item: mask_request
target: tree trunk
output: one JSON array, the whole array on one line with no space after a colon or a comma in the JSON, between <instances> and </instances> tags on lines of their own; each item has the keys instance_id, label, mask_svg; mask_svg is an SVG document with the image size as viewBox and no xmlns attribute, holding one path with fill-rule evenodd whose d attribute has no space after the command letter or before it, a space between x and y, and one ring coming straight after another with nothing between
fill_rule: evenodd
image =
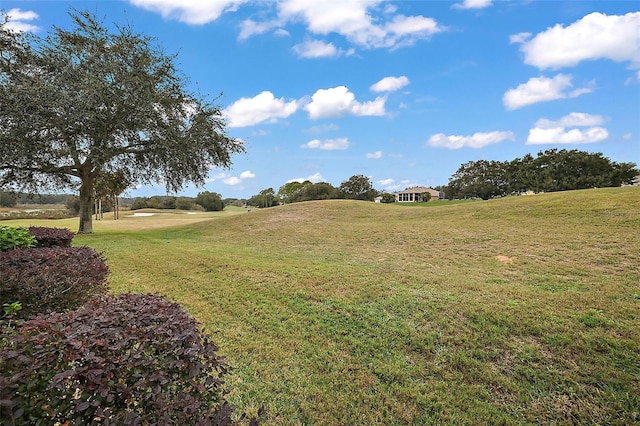
<instances>
[{"instance_id":1,"label":"tree trunk","mask_svg":"<svg viewBox=\"0 0 640 426\"><path fill-rule=\"evenodd\" d=\"M79 202L80 200L80 221L78 233L81 234L93 233L92 222L93 192L93 177L89 173L83 174L80 190Z\"/></svg>"}]
</instances>

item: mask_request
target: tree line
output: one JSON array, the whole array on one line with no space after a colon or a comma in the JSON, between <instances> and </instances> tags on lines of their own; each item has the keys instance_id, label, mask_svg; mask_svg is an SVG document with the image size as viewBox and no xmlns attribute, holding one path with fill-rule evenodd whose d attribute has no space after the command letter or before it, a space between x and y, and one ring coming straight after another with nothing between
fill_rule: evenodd
<instances>
[{"instance_id":1,"label":"tree line","mask_svg":"<svg viewBox=\"0 0 640 426\"><path fill-rule=\"evenodd\" d=\"M247 200L247 205L261 208L304 201L335 199L351 199L368 201L372 201L381 193L373 187L372 181L366 176L362 175L354 175L340 184L337 188L326 182L313 183L307 180L302 182L295 181L288 182L279 188L278 193L272 188L263 189L259 194L254 195Z\"/></svg>"},{"instance_id":2,"label":"tree line","mask_svg":"<svg viewBox=\"0 0 640 426\"><path fill-rule=\"evenodd\" d=\"M480 160L463 163L450 178L447 185L437 186L434 189L444 192L447 199L465 199L476 198L487 199L530 192L537 193L605 187L618 187L622 185L631 185L640 173L635 163L629 162L616 163L605 157L600 153L591 153L577 150L551 149L537 153L536 157L529 154L511 161ZM395 194L376 190L368 177L361 175L354 175L336 188L327 182L313 183L309 181L299 182L289 182L279 188L277 192L272 188L265 189L247 200L247 205L258 207L269 207L277 205L305 201L331 199L353 199L373 201L379 195L383 203L395 202Z\"/></svg>"},{"instance_id":3,"label":"tree line","mask_svg":"<svg viewBox=\"0 0 640 426\"><path fill-rule=\"evenodd\" d=\"M487 199L515 194L549 192L605 187L615 187L632 184L639 173L635 163L629 162L616 163L605 157L600 153L590 153L577 150L552 149L538 152L535 158L530 153L521 158L503 162L486 160L472 161L462 164L450 178L448 185L437 188L444 191L448 199L482 198Z\"/></svg>"},{"instance_id":4,"label":"tree line","mask_svg":"<svg viewBox=\"0 0 640 426\"><path fill-rule=\"evenodd\" d=\"M238 200L232 199L222 199L220 194L208 191L197 193L197 197L175 196L165 196L137 197L133 200L130 206L130 210L136 210L148 208L155 209L199 210L210 211L222 211L226 205L234 204Z\"/></svg>"}]
</instances>

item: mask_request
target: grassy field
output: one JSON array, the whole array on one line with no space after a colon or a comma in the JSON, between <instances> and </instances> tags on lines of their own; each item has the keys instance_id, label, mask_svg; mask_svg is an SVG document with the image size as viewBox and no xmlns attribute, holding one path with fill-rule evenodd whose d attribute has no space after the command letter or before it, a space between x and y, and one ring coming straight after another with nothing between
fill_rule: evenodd
<instances>
[{"instance_id":1,"label":"grassy field","mask_svg":"<svg viewBox=\"0 0 640 426\"><path fill-rule=\"evenodd\" d=\"M263 403L273 425L510 424L640 424L640 188L616 188L536 195L460 204L437 203L430 209L341 200L300 203L246 213L172 217L154 216L95 222L96 235L77 235L75 245L90 245L105 253L112 272L110 280L113 292L157 292L183 304L207 329L235 369L227 381L232 403L252 413ZM37 222L76 229L77 222Z\"/></svg>"}]
</instances>

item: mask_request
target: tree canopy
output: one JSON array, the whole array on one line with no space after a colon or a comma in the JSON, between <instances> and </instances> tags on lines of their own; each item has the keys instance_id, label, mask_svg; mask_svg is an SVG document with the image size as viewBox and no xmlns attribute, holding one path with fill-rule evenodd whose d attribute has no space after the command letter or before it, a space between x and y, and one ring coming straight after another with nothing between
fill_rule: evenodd
<instances>
[{"instance_id":1,"label":"tree canopy","mask_svg":"<svg viewBox=\"0 0 640 426\"><path fill-rule=\"evenodd\" d=\"M93 195L98 176L118 173L127 177L129 184L163 183L169 192L176 192L188 183L203 184L211 167L230 167L232 154L244 151L242 143L226 135L226 126L220 107L187 90L188 81L176 68L174 55L167 55L151 38L134 32L132 28L119 26L112 32L88 12L71 11L74 28L69 30L54 27L45 38L10 30L5 23L0 23L0 173L0 189L39 191L43 189L71 189L79 191L81 207L79 233L92 232L91 213Z\"/></svg>"},{"instance_id":2,"label":"tree canopy","mask_svg":"<svg viewBox=\"0 0 640 426\"><path fill-rule=\"evenodd\" d=\"M201 206L206 211L222 211L225 207L224 203L221 198L220 194L213 192L206 191L198 193L198 194L195 200L195 203Z\"/></svg>"},{"instance_id":3,"label":"tree canopy","mask_svg":"<svg viewBox=\"0 0 640 426\"><path fill-rule=\"evenodd\" d=\"M372 201L374 200L378 193L374 188L370 179L363 175L353 175L347 181L342 182L339 188L346 198L352 199Z\"/></svg>"},{"instance_id":4,"label":"tree canopy","mask_svg":"<svg viewBox=\"0 0 640 426\"><path fill-rule=\"evenodd\" d=\"M277 206L279 202L278 198L273 189L274 188L268 188L263 190L258 194L251 197L247 201L247 205L262 208Z\"/></svg>"},{"instance_id":5,"label":"tree canopy","mask_svg":"<svg viewBox=\"0 0 640 426\"><path fill-rule=\"evenodd\" d=\"M617 163L611 161L600 153L590 153L577 150L551 149L537 153L537 158L530 155L504 162L481 160L468 162L462 165L450 179L445 191L449 198L480 198L485 199L530 191L537 193L591 188L596 187L615 187L624 184L631 184L639 172L634 163Z\"/></svg>"}]
</instances>

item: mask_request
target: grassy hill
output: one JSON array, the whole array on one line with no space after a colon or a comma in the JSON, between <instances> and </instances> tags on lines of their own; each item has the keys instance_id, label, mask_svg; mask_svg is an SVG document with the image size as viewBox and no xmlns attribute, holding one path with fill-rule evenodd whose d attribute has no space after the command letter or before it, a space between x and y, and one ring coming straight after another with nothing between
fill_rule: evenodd
<instances>
[{"instance_id":1,"label":"grassy hill","mask_svg":"<svg viewBox=\"0 0 640 426\"><path fill-rule=\"evenodd\" d=\"M462 204L434 203L430 209L342 200L309 202L214 218L196 223L166 227L136 228L130 220L110 224L94 235L80 235L73 241L103 250L112 270L111 285L114 292L159 292L181 303L201 321L235 369L228 381L231 402L252 413L263 402L271 416L268 424L334 424L357 425L386 424L631 424L640 422L640 188L616 188L536 195Z\"/></svg>"}]
</instances>

